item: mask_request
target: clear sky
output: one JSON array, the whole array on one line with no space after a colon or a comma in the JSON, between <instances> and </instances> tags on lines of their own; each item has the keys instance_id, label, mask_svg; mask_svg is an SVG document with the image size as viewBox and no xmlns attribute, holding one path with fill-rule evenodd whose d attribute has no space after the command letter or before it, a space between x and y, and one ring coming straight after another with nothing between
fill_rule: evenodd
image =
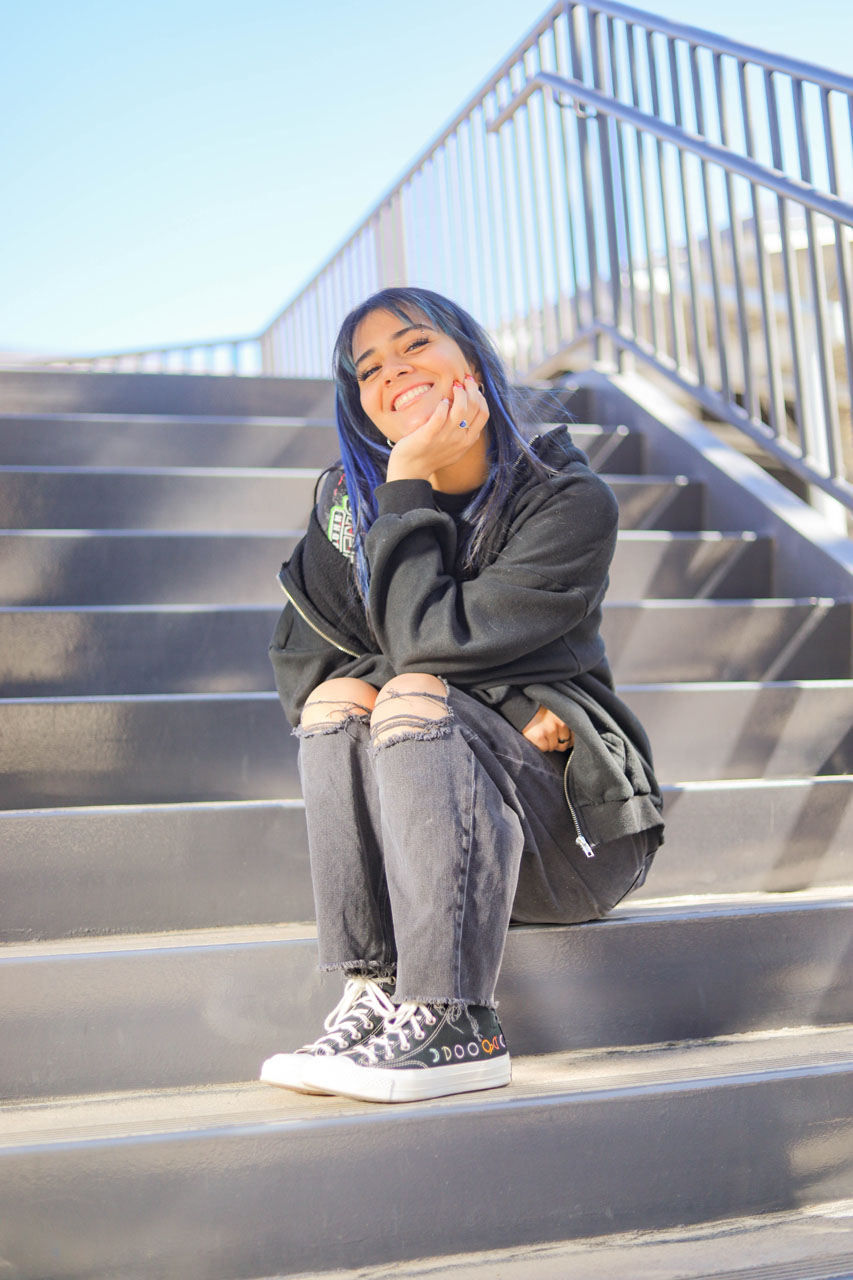
<instances>
[{"instance_id":1,"label":"clear sky","mask_svg":"<svg viewBox=\"0 0 853 1280\"><path fill-rule=\"evenodd\" d=\"M85 353L242 335L261 329L354 226L549 6L540 0L158 0L0 0L0 350ZM651 10L746 42L851 72L853 7L848 0L716 0L647 0Z\"/></svg>"}]
</instances>

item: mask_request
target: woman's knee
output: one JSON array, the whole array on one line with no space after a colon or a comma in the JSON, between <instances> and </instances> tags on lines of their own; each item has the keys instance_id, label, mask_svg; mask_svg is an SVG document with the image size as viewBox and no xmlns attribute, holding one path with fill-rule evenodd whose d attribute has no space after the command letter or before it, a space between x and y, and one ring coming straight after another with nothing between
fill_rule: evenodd
<instances>
[{"instance_id":1,"label":"woman's knee","mask_svg":"<svg viewBox=\"0 0 853 1280\"><path fill-rule=\"evenodd\" d=\"M352 678L337 678L324 682L315 688L306 700L299 725L304 730L328 729L354 719L369 719L377 699L377 690L366 682Z\"/></svg>"},{"instance_id":2,"label":"woman's knee","mask_svg":"<svg viewBox=\"0 0 853 1280\"><path fill-rule=\"evenodd\" d=\"M440 736L437 732L450 723L452 715L447 702L448 692L446 683L442 679L427 673L408 673L395 677L384 685L378 694L371 718L371 733L374 745L379 746L408 737L420 738Z\"/></svg>"}]
</instances>

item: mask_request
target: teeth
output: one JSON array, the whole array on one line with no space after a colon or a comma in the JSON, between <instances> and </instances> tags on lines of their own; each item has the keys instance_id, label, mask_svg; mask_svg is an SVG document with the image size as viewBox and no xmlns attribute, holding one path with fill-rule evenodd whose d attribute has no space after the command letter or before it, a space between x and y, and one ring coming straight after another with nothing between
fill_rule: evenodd
<instances>
[{"instance_id":1,"label":"teeth","mask_svg":"<svg viewBox=\"0 0 853 1280\"><path fill-rule=\"evenodd\" d=\"M409 403L418 398L430 389L429 385L424 384L403 393L396 398L393 406L395 410L405 407Z\"/></svg>"}]
</instances>

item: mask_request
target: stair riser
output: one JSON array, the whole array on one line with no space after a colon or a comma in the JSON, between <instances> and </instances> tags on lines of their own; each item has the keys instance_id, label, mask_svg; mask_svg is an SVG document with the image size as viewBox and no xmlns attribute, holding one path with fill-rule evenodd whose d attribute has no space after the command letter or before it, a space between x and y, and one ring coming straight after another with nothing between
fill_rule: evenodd
<instances>
[{"instance_id":1,"label":"stair riser","mask_svg":"<svg viewBox=\"0 0 853 1280\"><path fill-rule=\"evenodd\" d=\"M293 798L300 794L296 765L296 743L274 693L243 697L0 703L0 808L15 809L73 805ZM853 688L847 684L806 689L792 686L650 689L634 686L622 692L627 703L639 715L653 743L657 773L663 783L722 778L797 778L853 772Z\"/></svg>"},{"instance_id":2,"label":"stair riser","mask_svg":"<svg viewBox=\"0 0 853 1280\"><path fill-rule=\"evenodd\" d=\"M0 677L6 697L26 697L269 691L275 686L267 649L281 609L254 606L199 608L178 606L168 609L0 611ZM760 607L712 601L697 606L676 603L654 606L604 604L602 630L614 676L621 682L812 679L851 677L851 606L767 602Z\"/></svg>"},{"instance_id":3,"label":"stair riser","mask_svg":"<svg viewBox=\"0 0 853 1280\"><path fill-rule=\"evenodd\" d=\"M223 1280L390 1263L416 1257L555 1240L668 1227L842 1198L848 1194L853 1167L853 1071L842 1066L820 1072L738 1079L502 1104L460 1106L437 1122L432 1107L371 1108L323 1123L320 1105L315 1124L271 1123L222 1132L22 1150L0 1160L3 1253L18 1275L98 1280L173 1280L177 1276Z\"/></svg>"},{"instance_id":4,"label":"stair riser","mask_svg":"<svg viewBox=\"0 0 853 1280\"><path fill-rule=\"evenodd\" d=\"M327 467L340 456L334 423L263 421L207 421L195 419L43 417L19 418L0 416L0 458L6 466L191 467ZM636 433L623 435L575 425L570 429L573 442L587 454L593 466L605 466L609 472L639 475L644 469L643 438Z\"/></svg>"},{"instance_id":5,"label":"stair riser","mask_svg":"<svg viewBox=\"0 0 853 1280\"><path fill-rule=\"evenodd\" d=\"M298 535L152 535L0 533L0 605L54 605L73 606L127 604L278 604L283 597L275 576L280 564L290 556ZM681 539L670 540L664 532L657 541L619 539L611 571L608 602L630 601L642 598L702 598L733 599L771 594L770 542L764 538L753 541Z\"/></svg>"},{"instance_id":6,"label":"stair riser","mask_svg":"<svg viewBox=\"0 0 853 1280\"><path fill-rule=\"evenodd\" d=\"M296 802L238 806L40 811L0 815L0 903L0 943L111 933L132 933L311 920L314 914L303 807ZM853 882L853 779L799 785L665 792L666 843L636 900L705 893L783 892Z\"/></svg>"},{"instance_id":7,"label":"stair riser","mask_svg":"<svg viewBox=\"0 0 853 1280\"><path fill-rule=\"evenodd\" d=\"M0 372L0 412L7 414L114 414L213 417L283 417L331 420L334 414L334 384L328 379L261 376L227 377L194 373L153 376L149 373L121 373L99 372L93 377L82 372L17 370ZM570 416L580 421L591 421L586 412L591 399L584 390L543 390L520 387L511 392L517 421L565 422L568 405Z\"/></svg>"},{"instance_id":8,"label":"stair riser","mask_svg":"<svg viewBox=\"0 0 853 1280\"><path fill-rule=\"evenodd\" d=\"M284 530L305 527L312 507L317 471L298 471L248 475L225 470L215 476L176 472L167 474L126 471L35 471L0 469L0 524L7 529L137 529L247 531ZM612 478L611 483L620 507L620 528L696 530L703 528L701 485L664 481Z\"/></svg>"},{"instance_id":9,"label":"stair riser","mask_svg":"<svg viewBox=\"0 0 853 1280\"><path fill-rule=\"evenodd\" d=\"M853 907L841 900L832 904L749 906L739 910L649 914L624 906L608 921L561 930L545 927L511 928L497 994L510 1049L519 1054L692 1039L786 1026L853 1021L853 955L849 949ZM314 941L296 940L192 944L184 939L172 946L43 953L31 956L0 955L0 1009L5 1033L0 1052L0 1091L8 1098L252 1079L268 1054L314 1038L340 990L337 976L317 974Z\"/></svg>"}]
</instances>

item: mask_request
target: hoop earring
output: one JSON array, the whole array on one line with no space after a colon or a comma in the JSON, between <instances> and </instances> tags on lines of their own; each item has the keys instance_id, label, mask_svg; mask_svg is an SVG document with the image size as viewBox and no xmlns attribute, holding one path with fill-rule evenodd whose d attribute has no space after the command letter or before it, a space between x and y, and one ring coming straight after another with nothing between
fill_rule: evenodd
<instances>
[{"instance_id":1,"label":"hoop earring","mask_svg":"<svg viewBox=\"0 0 853 1280\"><path fill-rule=\"evenodd\" d=\"M389 448L393 449L395 443L390 440L390 439L386 437L386 442L389 447Z\"/></svg>"}]
</instances>

